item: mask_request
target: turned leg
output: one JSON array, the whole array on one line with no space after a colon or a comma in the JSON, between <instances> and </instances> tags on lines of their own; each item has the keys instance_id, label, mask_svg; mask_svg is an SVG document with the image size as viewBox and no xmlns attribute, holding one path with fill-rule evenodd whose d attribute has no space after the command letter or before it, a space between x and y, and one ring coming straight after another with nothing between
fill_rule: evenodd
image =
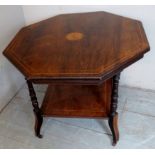
<instances>
[{"instance_id":1,"label":"turned leg","mask_svg":"<svg viewBox=\"0 0 155 155\"><path fill-rule=\"evenodd\" d=\"M109 118L109 125L112 133L113 139L113 145L117 145L116 144L119 139L118 123L118 113L116 112L117 108L118 98L118 86L120 77L120 73L118 74L117 74L113 77L112 86L112 95L111 106L111 110Z\"/></svg>"},{"instance_id":2,"label":"turned leg","mask_svg":"<svg viewBox=\"0 0 155 155\"><path fill-rule=\"evenodd\" d=\"M40 109L38 103L37 99L36 94L31 81L29 80L27 80L27 83L28 87L31 100L33 108L33 109L35 116L36 119L35 124L35 133L37 137L42 138L42 134L41 136L40 131L43 120L42 114Z\"/></svg>"}]
</instances>

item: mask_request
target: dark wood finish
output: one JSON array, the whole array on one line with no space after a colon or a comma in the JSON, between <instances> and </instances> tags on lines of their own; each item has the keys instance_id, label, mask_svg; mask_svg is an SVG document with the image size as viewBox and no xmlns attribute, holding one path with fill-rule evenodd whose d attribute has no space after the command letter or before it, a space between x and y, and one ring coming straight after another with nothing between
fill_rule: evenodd
<instances>
[{"instance_id":1,"label":"dark wood finish","mask_svg":"<svg viewBox=\"0 0 155 155\"><path fill-rule=\"evenodd\" d=\"M40 134L40 130L43 120L42 113L38 105L38 103L35 91L31 82L32 81L27 80L27 83L28 87L31 100L33 108L35 109L33 109L35 116L36 119L35 124L35 133L37 137L42 138L42 135Z\"/></svg>"},{"instance_id":2,"label":"dark wood finish","mask_svg":"<svg viewBox=\"0 0 155 155\"><path fill-rule=\"evenodd\" d=\"M116 145L118 140L119 140L119 136L118 123L118 113L116 112L114 116L109 117L108 124L109 122L109 126L110 128L112 133L113 139L112 145L115 146Z\"/></svg>"},{"instance_id":3,"label":"dark wood finish","mask_svg":"<svg viewBox=\"0 0 155 155\"><path fill-rule=\"evenodd\" d=\"M116 144L119 139L119 134L117 122L118 118L118 113L116 112L117 108L118 98L118 86L120 77L120 73L116 74L112 79L113 80L112 83L113 83L112 85L112 89L111 104L111 109L109 119L109 125L112 132L113 138L113 145L117 145Z\"/></svg>"},{"instance_id":4,"label":"dark wood finish","mask_svg":"<svg viewBox=\"0 0 155 155\"><path fill-rule=\"evenodd\" d=\"M5 50L4 53L9 60L11 60L28 79L33 80L37 79L37 81L46 79L49 81L55 79L60 81L66 79L71 80L72 83L78 80L86 79L88 78L94 80L94 79L100 82L108 73L110 77L116 75L110 73L116 72L120 66L123 70L127 64L131 63L134 58L136 62L137 58L142 57L149 49L149 45L144 32L141 22L136 20L104 12L95 12L91 13L80 13L59 15L29 26L22 28L13 40ZM67 37L70 33L80 33L83 37L77 40L68 40Z\"/></svg>"},{"instance_id":5,"label":"dark wood finish","mask_svg":"<svg viewBox=\"0 0 155 155\"><path fill-rule=\"evenodd\" d=\"M74 117L82 117L109 118L109 124L113 138L113 145L115 145L119 139L117 106L119 75L122 70L128 66L142 58L146 52L150 49L142 24L140 21L104 12L92 12L90 13L80 13L59 15L37 23L28 26L21 29L3 53L26 77L32 103L36 119L35 128L35 132L37 137L41 138L40 130L43 120L43 116ZM32 83L49 84L42 106L39 107L34 89Z\"/></svg>"},{"instance_id":6,"label":"dark wood finish","mask_svg":"<svg viewBox=\"0 0 155 155\"><path fill-rule=\"evenodd\" d=\"M76 85L78 86L72 85L49 85L48 89L41 108L43 112L43 116L57 116L62 117L60 116L71 117L108 117L110 110L112 86L112 80L110 79L103 84L98 86L92 85Z\"/></svg>"},{"instance_id":7,"label":"dark wood finish","mask_svg":"<svg viewBox=\"0 0 155 155\"><path fill-rule=\"evenodd\" d=\"M68 78L64 77L63 79L63 77L58 79L56 78L46 78L38 79L40 78L31 79L31 81L37 84L50 84L48 83L53 84L67 84L82 85L80 84L87 85L99 85L101 84L106 80L112 77L119 72L121 72L123 68L129 67L128 66L142 58L143 58L143 56L139 56L137 57L136 57L129 62L124 64L118 68L114 71L112 71L107 74L106 73L104 77L93 78L85 77L85 78L83 77L78 79L73 77Z\"/></svg>"}]
</instances>

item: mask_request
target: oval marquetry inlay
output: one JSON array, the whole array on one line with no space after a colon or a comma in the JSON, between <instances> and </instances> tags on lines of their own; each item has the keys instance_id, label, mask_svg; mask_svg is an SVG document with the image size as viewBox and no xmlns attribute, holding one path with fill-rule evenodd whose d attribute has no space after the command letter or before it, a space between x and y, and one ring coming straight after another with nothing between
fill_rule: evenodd
<instances>
[{"instance_id":1,"label":"oval marquetry inlay","mask_svg":"<svg viewBox=\"0 0 155 155\"><path fill-rule=\"evenodd\" d=\"M81 40L84 36L82 33L78 32L71 32L73 33L69 33L66 35L66 39L70 41L74 41Z\"/></svg>"}]
</instances>

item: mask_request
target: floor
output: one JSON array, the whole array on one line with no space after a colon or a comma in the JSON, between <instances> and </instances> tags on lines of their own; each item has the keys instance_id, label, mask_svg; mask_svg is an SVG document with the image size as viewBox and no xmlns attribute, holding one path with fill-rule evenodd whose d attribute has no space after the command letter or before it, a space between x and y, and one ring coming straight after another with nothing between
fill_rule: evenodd
<instances>
[{"instance_id":1,"label":"floor","mask_svg":"<svg viewBox=\"0 0 155 155\"><path fill-rule=\"evenodd\" d=\"M34 117L31 104L26 84L21 89L0 114L0 148L51 148L55 149L70 148L70 149L77 148L114 148L155 148L155 92L147 91L136 89L124 87L119 87L119 103L118 105L119 119L120 139L117 145L114 147L111 144L111 134L106 120L98 119L92 119L50 118L45 118L41 131L44 136L43 139L39 139L34 136L33 128L34 122ZM39 102L41 103L44 93L46 89L46 86L40 86L36 85L35 88L36 89Z\"/></svg>"}]
</instances>

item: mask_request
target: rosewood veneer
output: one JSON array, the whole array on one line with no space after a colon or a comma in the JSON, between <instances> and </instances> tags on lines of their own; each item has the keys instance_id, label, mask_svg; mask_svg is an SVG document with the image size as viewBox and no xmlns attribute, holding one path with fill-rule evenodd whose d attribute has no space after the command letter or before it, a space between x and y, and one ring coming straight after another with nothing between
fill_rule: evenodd
<instances>
[{"instance_id":1,"label":"rosewood veneer","mask_svg":"<svg viewBox=\"0 0 155 155\"><path fill-rule=\"evenodd\" d=\"M149 45L141 21L136 20L105 12L91 12L87 13L62 14L34 24L22 28L4 51L4 55L24 74L27 82L34 111L36 117L35 130L35 135L41 138L40 129L43 121L43 117L77 117L100 118L108 118L113 138L113 144L115 145L119 139L119 135L117 122L118 116L117 109L118 87L120 75L121 71L130 65L143 57L145 53L149 51ZM42 106L39 107L33 84L49 84Z\"/></svg>"}]
</instances>

